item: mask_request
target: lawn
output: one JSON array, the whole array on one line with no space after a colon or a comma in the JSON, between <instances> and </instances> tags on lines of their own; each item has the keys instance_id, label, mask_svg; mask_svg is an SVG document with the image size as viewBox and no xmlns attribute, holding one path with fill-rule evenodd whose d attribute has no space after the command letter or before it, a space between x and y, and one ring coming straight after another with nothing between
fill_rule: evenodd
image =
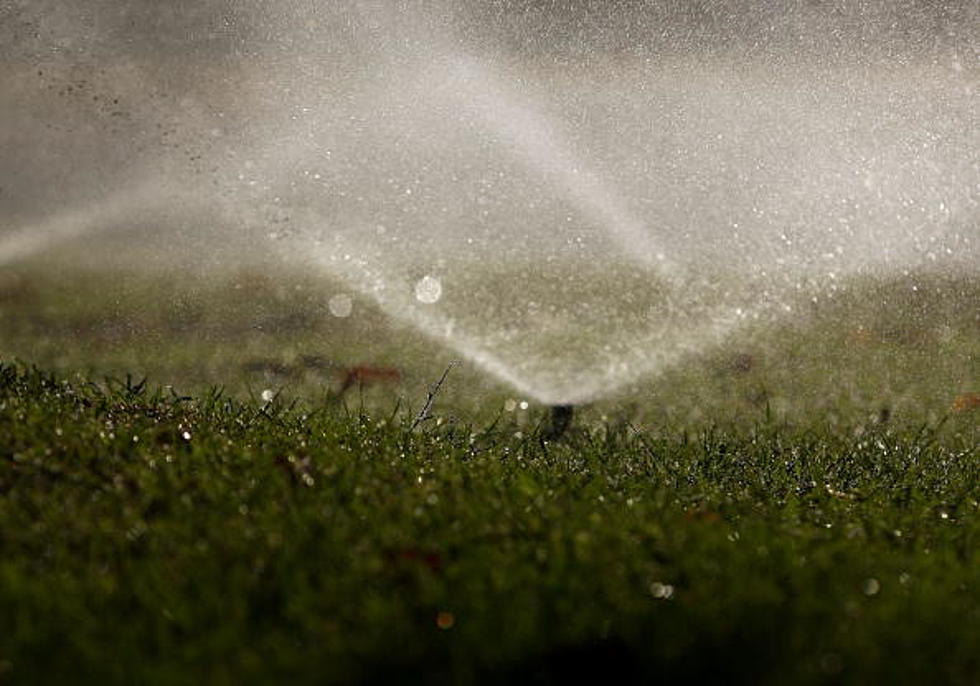
<instances>
[{"instance_id":1,"label":"lawn","mask_svg":"<svg viewBox=\"0 0 980 686\"><path fill-rule=\"evenodd\" d=\"M278 683L567 682L576 677L681 683L976 683L980 675L980 458L973 398L977 359L976 280L922 279L914 292L900 284L865 286L779 331L754 333L579 411L574 428L559 441L544 440L545 412L463 364L450 371L429 419L412 428L429 386L454 356L406 330L379 338L380 314L338 320L322 313L321 287L302 276L276 281L235 273L223 281L176 284L164 277L108 276L22 269L0 278L0 682ZM337 372L362 362L398 367L401 383L366 386L338 398Z\"/></svg>"}]
</instances>

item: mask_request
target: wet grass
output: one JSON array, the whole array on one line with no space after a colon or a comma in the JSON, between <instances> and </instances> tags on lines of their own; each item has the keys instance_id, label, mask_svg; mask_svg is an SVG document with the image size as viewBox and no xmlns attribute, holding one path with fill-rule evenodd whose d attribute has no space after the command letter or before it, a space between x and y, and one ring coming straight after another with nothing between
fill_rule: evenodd
<instances>
[{"instance_id":1,"label":"wet grass","mask_svg":"<svg viewBox=\"0 0 980 686\"><path fill-rule=\"evenodd\" d=\"M359 300L350 319L331 318L326 304L335 287L307 276L238 272L216 279L179 281L167 275L35 268L0 273L0 682L146 683L561 682L619 676L679 683L976 683L980 670L979 546L980 456L978 449L976 280L932 276L886 284L858 284L783 326L750 331L730 344L577 412L576 423L560 442L543 440L544 412L461 364L447 378L429 419L412 431L413 416L453 355L388 322ZM402 382L370 385L336 397L343 371L363 363L399 368Z\"/></svg>"},{"instance_id":2,"label":"wet grass","mask_svg":"<svg viewBox=\"0 0 980 686\"><path fill-rule=\"evenodd\" d=\"M215 392L187 399L137 383L85 384L22 368L0 367L0 617L0 673L10 683L90 682L131 683L407 682L536 680L539 684L626 673L647 681L751 683L975 683L980 667L979 553L980 456L974 441L931 427L905 431L877 425L861 433L812 432L759 421L738 435L718 430L649 433L605 426L579 430L558 444L506 427L425 424L412 433L408 421L321 405L239 402Z\"/></svg>"}]
</instances>

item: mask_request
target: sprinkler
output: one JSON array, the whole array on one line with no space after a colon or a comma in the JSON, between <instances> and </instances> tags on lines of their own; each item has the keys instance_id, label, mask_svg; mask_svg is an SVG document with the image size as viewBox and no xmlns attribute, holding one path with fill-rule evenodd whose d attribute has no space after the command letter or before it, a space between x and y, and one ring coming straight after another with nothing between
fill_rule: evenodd
<instances>
[{"instance_id":1,"label":"sprinkler","mask_svg":"<svg viewBox=\"0 0 980 686\"><path fill-rule=\"evenodd\" d=\"M555 405L551 407L551 419L549 424L543 433L543 437L548 440L557 440L561 438L570 425L573 418L574 410L574 405Z\"/></svg>"}]
</instances>

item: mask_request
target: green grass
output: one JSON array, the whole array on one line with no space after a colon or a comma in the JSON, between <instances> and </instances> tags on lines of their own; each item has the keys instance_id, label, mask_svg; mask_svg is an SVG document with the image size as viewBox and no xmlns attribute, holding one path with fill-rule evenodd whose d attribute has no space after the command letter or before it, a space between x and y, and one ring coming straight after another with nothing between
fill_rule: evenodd
<instances>
[{"instance_id":1,"label":"green grass","mask_svg":"<svg viewBox=\"0 0 980 686\"><path fill-rule=\"evenodd\" d=\"M543 407L507 409L520 397L464 364L451 370L429 420L412 431L412 417L452 356L358 301L353 318L338 320L326 314L325 301L336 287L308 275L238 272L202 280L33 265L4 271L0 282L0 683L569 682L574 678L609 679L625 670L637 681L679 683L976 683L980 677L980 456L976 410L951 411L956 396L977 390L977 279L920 275L891 283L855 284L795 320L746 331L725 345L577 411L575 428L559 443L542 440ZM337 373L357 362L398 366L404 381L336 396ZM281 392L272 403L259 398L265 388Z\"/></svg>"},{"instance_id":2,"label":"green grass","mask_svg":"<svg viewBox=\"0 0 980 686\"><path fill-rule=\"evenodd\" d=\"M926 427L915 432L873 427L858 437L756 424L738 436L715 430L675 435L596 426L555 445L499 428L425 425L413 433L403 421L320 406L242 403L213 393L188 400L135 384L71 384L48 374L8 366L0 369L0 574L0 670L9 682L224 683L481 680L534 677L546 683L597 670L601 676L623 667L648 680L741 683L974 683L980 669L979 465L976 443Z\"/></svg>"}]
</instances>

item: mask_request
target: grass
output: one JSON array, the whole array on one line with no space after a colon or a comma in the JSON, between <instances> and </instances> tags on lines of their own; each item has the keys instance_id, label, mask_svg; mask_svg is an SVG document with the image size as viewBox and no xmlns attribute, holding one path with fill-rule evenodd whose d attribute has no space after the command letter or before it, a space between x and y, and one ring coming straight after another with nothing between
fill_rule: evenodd
<instances>
[{"instance_id":1,"label":"grass","mask_svg":"<svg viewBox=\"0 0 980 686\"><path fill-rule=\"evenodd\" d=\"M637 676L683 682L796 683L973 683L979 672L980 605L977 601L980 471L976 446L926 429L915 432L870 431L859 438L802 433L760 423L740 438L709 430L693 435L655 435L598 427L555 445L491 428L433 427L412 434L403 422L327 409L237 402L215 393L192 400L148 391L144 385L73 385L41 372L5 366L0 372L0 429L7 437L0 451L0 614L6 618L0 649L4 678L20 683L70 681L162 683L193 680L213 682L496 681L518 675L552 682L588 670L630 669Z\"/></svg>"},{"instance_id":2,"label":"grass","mask_svg":"<svg viewBox=\"0 0 980 686\"><path fill-rule=\"evenodd\" d=\"M402 330L396 342L377 336L377 312L342 321L319 315L316 283L235 276L215 287L144 276L116 279L126 287L106 290L110 276L24 271L0 278L0 358L34 360L53 372L7 361L0 368L0 679L13 683L520 682L553 683L626 674L638 681L685 683L976 683L980 673L980 459L975 410L950 411L956 397L976 388L975 281L920 280L918 291L887 284L846 295L781 331L758 332L581 412L575 429L558 443L542 440L543 408L501 410L511 394L463 366L452 370L434 408L435 417L411 431L412 417L450 357ZM405 370L402 388L369 388L338 403L329 394L335 370L365 359ZM125 372L150 373L177 390L135 380ZM284 391L271 402L258 397L265 387Z\"/></svg>"}]
</instances>

